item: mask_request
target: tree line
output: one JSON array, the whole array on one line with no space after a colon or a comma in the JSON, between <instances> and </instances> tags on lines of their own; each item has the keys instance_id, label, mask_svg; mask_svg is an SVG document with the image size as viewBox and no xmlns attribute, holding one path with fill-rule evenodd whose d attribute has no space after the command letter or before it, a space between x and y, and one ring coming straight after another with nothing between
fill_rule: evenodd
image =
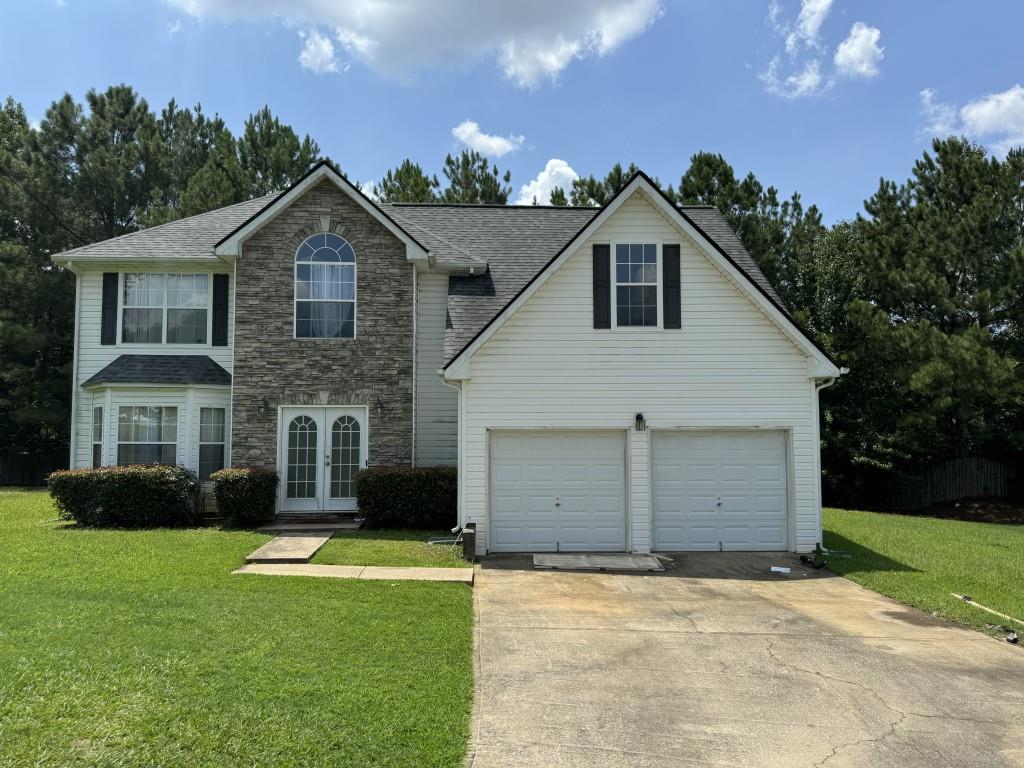
<instances>
[{"instance_id":1,"label":"tree line","mask_svg":"<svg viewBox=\"0 0 1024 768\"><path fill-rule=\"evenodd\" d=\"M787 197L749 173L740 177L721 155L697 152L675 184L658 185L678 204L709 204L720 210L775 287L795 319L850 373L822 393L822 446L826 495L837 503L867 501L888 475L954 456L980 455L1019 460L1024 454L1024 152L1018 147L999 159L963 137L936 138L902 181L883 179L855 218L826 226L819 209L795 192ZM38 126L29 125L23 106L9 97L0 114L0 447L37 447L68 441L74 295L73 277L49 263L50 254L258 196L286 187L324 157L315 141L279 121L266 106L249 117L236 137L219 116L171 102L157 114L127 85L87 93L84 106L67 95L52 104ZM384 202L509 203L512 175L474 151L444 157L439 178L408 158L386 173L372 191ZM602 205L623 186L637 168L616 163L605 175L582 177L550 195L551 205Z\"/></svg>"}]
</instances>

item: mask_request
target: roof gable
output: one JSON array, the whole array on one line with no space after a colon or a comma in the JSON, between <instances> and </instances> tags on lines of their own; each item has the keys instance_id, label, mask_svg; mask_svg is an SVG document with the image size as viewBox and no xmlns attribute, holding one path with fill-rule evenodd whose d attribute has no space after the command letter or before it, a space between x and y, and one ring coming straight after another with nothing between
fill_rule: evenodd
<instances>
[{"instance_id":1,"label":"roof gable","mask_svg":"<svg viewBox=\"0 0 1024 768\"><path fill-rule=\"evenodd\" d=\"M271 221L304 193L322 181L329 181L349 196L388 230L406 245L406 258L411 261L424 261L428 259L428 250L393 218L335 170L325 161L321 161L304 176L223 237L215 245L214 252L218 257L236 258L240 255L242 243Z\"/></svg>"},{"instance_id":2,"label":"roof gable","mask_svg":"<svg viewBox=\"0 0 1024 768\"><path fill-rule=\"evenodd\" d=\"M833 376L840 374L838 366L794 321L771 286L738 241L739 249L751 263L750 273L737 264L737 259L704 231L685 210L680 209L642 172L637 172L623 188L603 207L595 212L590 219L484 326L449 359L443 368L445 379L469 378L471 357L529 297L617 212L624 202L637 193L644 194L653 205L703 251L766 316L815 362L814 375Z\"/></svg>"}]
</instances>

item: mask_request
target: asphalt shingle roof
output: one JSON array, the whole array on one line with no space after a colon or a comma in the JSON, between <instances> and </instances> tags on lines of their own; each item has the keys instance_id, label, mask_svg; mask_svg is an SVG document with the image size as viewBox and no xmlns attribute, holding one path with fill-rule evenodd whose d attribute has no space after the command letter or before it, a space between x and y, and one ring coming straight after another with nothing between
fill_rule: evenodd
<instances>
[{"instance_id":1,"label":"asphalt shingle roof","mask_svg":"<svg viewBox=\"0 0 1024 768\"><path fill-rule=\"evenodd\" d=\"M109 383L140 384L199 385L231 385L231 375L221 366L209 357L204 355L134 355L126 354L118 357L83 383L83 387Z\"/></svg>"},{"instance_id":2,"label":"asphalt shingle roof","mask_svg":"<svg viewBox=\"0 0 1024 768\"><path fill-rule=\"evenodd\" d=\"M382 210L428 249L438 264L480 269L478 276L452 276L449 283L448 320L444 350L448 359L460 351L597 213L597 208L534 206L403 204L381 204ZM116 260L182 258L215 259L214 246L279 196L275 193L259 198L64 252L60 260L82 258ZM785 305L719 211L710 206L681 206L682 213L703 232L784 312Z\"/></svg>"},{"instance_id":3,"label":"asphalt shingle roof","mask_svg":"<svg viewBox=\"0 0 1024 768\"><path fill-rule=\"evenodd\" d=\"M217 260L212 249L218 241L272 201L279 193L274 193L265 196L193 216L181 219L70 250L60 254L61 260L80 258L120 260L182 258L196 258Z\"/></svg>"}]
</instances>

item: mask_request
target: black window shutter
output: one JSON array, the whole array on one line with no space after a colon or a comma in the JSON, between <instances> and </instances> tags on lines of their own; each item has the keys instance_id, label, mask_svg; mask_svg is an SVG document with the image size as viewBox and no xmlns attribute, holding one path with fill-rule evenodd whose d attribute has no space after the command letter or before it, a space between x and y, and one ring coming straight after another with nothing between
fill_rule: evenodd
<instances>
[{"instance_id":1,"label":"black window shutter","mask_svg":"<svg viewBox=\"0 0 1024 768\"><path fill-rule=\"evenodd\" d=\"M228 340L228 294L229 276L225 274L214 274L213 279L212 324L212 346L227 346Z\"/></svg>"},{"instance_id":2,"label":"black window shutter","mask_svg":"<svg viewBox=\"0 0 1024 768\"><path fill-rule=\"evenodd\" d=\"M118 273L114 272L103 272L101 327L101 345L116 345L117 329Z\"/></svg>"},{"instance_id":3,"label":"black window shutter","mask_svg":"<svg viewBox=\"0 0 1024 768\"><path fill-rule=\"evenodd\" d=\"M663 265L663 309L664 329L681 329L681 297L680 274L680 244L664 244L662 247Z\"/></svg>"},{"instance_id":4,"label":"black window shutter","mask_svg":"<svg viewBox=\"0 0 1024 768\"><path fill-rule=\"evenodd\" d=\"M594 310L593 327L599 329L607 329L611 328L610 317L611 310L610 283L610 244L594 244L593 249L593 304Z\"/></svg>"}]
</instances>

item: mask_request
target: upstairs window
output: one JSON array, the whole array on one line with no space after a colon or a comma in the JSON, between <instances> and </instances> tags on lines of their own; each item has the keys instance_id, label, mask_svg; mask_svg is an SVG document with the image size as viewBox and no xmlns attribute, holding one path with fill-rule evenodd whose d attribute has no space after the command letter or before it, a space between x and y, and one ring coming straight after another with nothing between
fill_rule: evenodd
<instances>
[{"instance_id":1,"label":"upstairs window","mask_svg":"<svg viewBox=\"0 0 1024 768\"><path fill-rule=\"evenodd\" d=\"M322 233L308 237L298 248L295 259L295 338L353 338L355 334L356 312L356 265L354 251L345 239L333 233Z\"/></svg>"},{"instance_id":2,"label":"upstairs window","mask_svg":"<svg viewBox=\"0 0 1024 768\"><path fill-rule=\"evenodd\" d=\"M123 277L122 322L122 342L128 344L207 344L208 335L210 278L208 274L154 273L125 273Z\"/></svg>"},{"instance_id":3,"label":"upstairs window","mask_svg":"<svg viewBox=\"0 0 1024 768\"><path fill-rule=\"evenodd\" d=\"M658 248L656 244L620 244L614 246L614 264L615 274L614 289L616 326L658 326L658 309L659 279Z\"/></svg>"}]
</instances>

